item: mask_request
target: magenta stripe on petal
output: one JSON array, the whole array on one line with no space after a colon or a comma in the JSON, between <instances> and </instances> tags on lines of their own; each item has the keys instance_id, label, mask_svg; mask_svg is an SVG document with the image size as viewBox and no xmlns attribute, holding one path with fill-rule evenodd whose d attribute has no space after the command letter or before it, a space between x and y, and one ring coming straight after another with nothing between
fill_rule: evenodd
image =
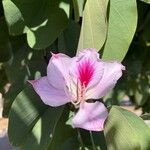
<instances>
[{"instance_id":1,"label":"magenta stripe on petal","mask_svg":"<svg viewBox=\"0 0 150 150\"><path fill-rule=\"evenodd\" d=\"M91 80L93 76L94 72L94 66L90 59L85 59L79 63L78 67L79 75L79 79L82 86L84 85L86 87Z\"/></svg>"}]
</instances>

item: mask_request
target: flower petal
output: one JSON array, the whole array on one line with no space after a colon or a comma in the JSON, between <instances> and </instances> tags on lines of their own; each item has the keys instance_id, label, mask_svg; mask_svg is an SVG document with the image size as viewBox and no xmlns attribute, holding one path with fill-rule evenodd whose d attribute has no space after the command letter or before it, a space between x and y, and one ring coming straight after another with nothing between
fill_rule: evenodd
<instances>
[{"instance_id":1,"label":"flower petal","mask_svg":"<svg viewBox=\"0 0 150 150\"><path fill-rule=\"evenodd\" d=\"M72 121L73 123L73 127L77 128L81 128L92 131L102 131L104 128L104 123L108 115L107 109L106 108L103 103L97 101L94 103L90 103L84 102L80 104L80 106L79 110L75 116L74 117Z\"/></svg>"},{"instance_id":2,"label":"flower petal","mask_svg":"<svg viewBox=\"0 0 150 150\"><path fill-rule=\"evenodd\" d=\"M106 93L110 91L115 85L117 81L122 75L122 70L125 70L125 67L121 64L115 61L111 62L103 62L102 61L100 62L103 63L103 67L104 71L102 77L100 81L97 85L92 88L89 89L86 93L86 99L98 99L106 95ZM100 67L102 67L102 66L100 63Z\"/></svg>"},{"instance_id":3,"label":"flower petal","mask_svg":"<svg viewBox=\"0 0 150 150\"><path fill-rule=\"evenodd\" d=\"M97 85L101 80L104 72L103 63L99 60L100 61L95 61L94 66L94 72L92 78L87 87L87 92L90 88L91 89Z\"/></svg>"},{"instance_id":4,"label":"flower petal","mask_svg":"<svg viewBox=\"0 0 150 150\"><path fill-rule=\"evenodd\" d=\"M43 77L39 79L30 81L28 82L31 83L33 87L36 92L40 97L45 104L52 106L60 106L65 104L71 101L70 100L69 94L62 90L57 89L50 84L49 83L47 76Z\"/></svg>"},{"instance_id":5,"label":"flower petal","mask_svg":"<svg viewBox=\"0 0 150 150\"><path fill-rule=\"evenodd\" d=\"M89 59L89 58L93 60L94 61L98 59L99 59L99 54L95 48L89 48L81 50L80 50L79 54L76 56L78 59L79 60L83 58L83 57Z\"/></svg>"},{"instance_id":6,"label":"flower petal","mask_svg":"<svg viewBox=\"0 0 150 150\"><path fill-rule=\"evenodd\" d=\"M99 60L99 55L96 50L97 49L85 49L81 52L75 57L72 60L71 66L69 72L70 70L70 73L71 77L75 84L76 82L77 84L77 79L82 87L84 83L84 86L88 88L98 83L102 76L103 72L103 68L101 67L97 67L97 63L99 63L100 59Z\"/></svg>"},{"instance_id":7,"label":"flower petal","mask_svg":"<svg viewBox=\"0 0 150 150\"><path fill-rule=\"evenodd\" d=\"M69 69L68 69L71 63L71 58L64 54L60 53L58 54L52 54L52 56L49 62L47 69L47 76L49 81L51 85L58 89L64 89L65 85L66 87L66 82L68 77L68 73Z\"/></svg>"}]
</instances>

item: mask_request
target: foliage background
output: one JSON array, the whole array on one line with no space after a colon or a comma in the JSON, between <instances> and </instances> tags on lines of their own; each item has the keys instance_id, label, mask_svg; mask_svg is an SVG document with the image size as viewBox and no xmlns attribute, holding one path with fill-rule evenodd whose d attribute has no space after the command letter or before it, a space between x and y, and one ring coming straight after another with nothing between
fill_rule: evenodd
<instances>
[{"instance_id":1,"label":"foliage background","mask_svg":"<svg viewBox=\"0 0 150 150\"><path fill-rule=\"evenodd\" d=\"M14 146L18 146L25 150L32 149L40 150L45 149L53 150L60 149L69 149L70 147L75 149L84 148L94 149L91 139L91 134L94 139L95 144L95 148L107 149L148 149L150 145L150 132L141 119L117 106L111 105L117 105L126 104L123 100L125 96L129 96L130 102L138 108L142 108L143 114L148 113L142 118L148 119L150 111L150 20L150 11L149 0L98 0L42 0L21 0L2 0L0 4L0 91L5 98L5 102L3 116L9 116L10 121L9 124L9 137L10 141ZM81 49L90 47L95 48L100 52L102 60L116 60L121 61L127 67L122 78L117 85L104 99L107 106L111 106L109 117L104 132L89 134L91 133L81 130L75 130L71 128L69 119L71 116L70 106L65 106L58 108L51 108L44 105L26 81L30 79L36 79L42 76L46 75L46 68L48 61L51 56L50 51L56 53L61 52L73 57ZM6 92L5 88L10 82L10 89ZM64 137L59 136L64 134ZM125 139L129 139L127 142Z\"/></svg>"}]
</instances>

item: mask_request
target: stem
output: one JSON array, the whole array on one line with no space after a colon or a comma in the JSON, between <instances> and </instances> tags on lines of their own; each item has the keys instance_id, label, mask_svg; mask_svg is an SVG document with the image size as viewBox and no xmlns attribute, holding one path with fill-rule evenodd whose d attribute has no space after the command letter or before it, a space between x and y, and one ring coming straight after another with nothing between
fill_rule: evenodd
<instances>
[{"instance_id":1,"label":"stem","mask_svg":"<svg viewBox=\"0 0 150 150\"><path fill-rule=\"evenodd\" d=\"M93 150L97 150L96 146L95 145L92 133L92 131L88 131L90 132L90 137L93 149Z\"/></svg>"},{"instance_id":2,"label":"stem","mask_svg":"<svg viewBox=\"0 0 150 150\"><path fill-rule=\"evenodd\" d=\"M79 129L77 129L78 135L78 139L82 147L84 147L84 145L81 134Z\"/></svg>"}]
</instances>

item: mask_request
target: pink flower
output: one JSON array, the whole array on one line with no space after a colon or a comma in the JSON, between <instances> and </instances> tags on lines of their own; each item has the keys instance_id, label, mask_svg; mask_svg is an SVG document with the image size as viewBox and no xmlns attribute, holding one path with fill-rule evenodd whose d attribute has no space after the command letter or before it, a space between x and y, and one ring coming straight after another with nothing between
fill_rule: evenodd
<instances>
[{"instance_id":1,"label":"pink flower","mask_svg":"<svg viewBox=\"0 0 150 150\"><path fill-rule=\"evenodd\" d=\"M61 53L57 54L52 54L52 57L49 62L47 69L47 76L41 78L37 80L30 81L30 82L35 90L41 98L44 103L51 106L56 107L71 102L74 106L79 106L79 110L75 115L72 121L73 127L80 128L93 131L99 131L103 130L104 126L104 122L107 118L108 114L106 107L100 101L96 101L92 103L87 102L87 100L92 99L92 100L101 98L109 91L114 87L117 81L122 75L122 71L126 68L116 61L106 62L99 59L99 55L95 49L84 49L80 54L75 57L71 58L66 55Z\"/></svg>"}]
</instances>

